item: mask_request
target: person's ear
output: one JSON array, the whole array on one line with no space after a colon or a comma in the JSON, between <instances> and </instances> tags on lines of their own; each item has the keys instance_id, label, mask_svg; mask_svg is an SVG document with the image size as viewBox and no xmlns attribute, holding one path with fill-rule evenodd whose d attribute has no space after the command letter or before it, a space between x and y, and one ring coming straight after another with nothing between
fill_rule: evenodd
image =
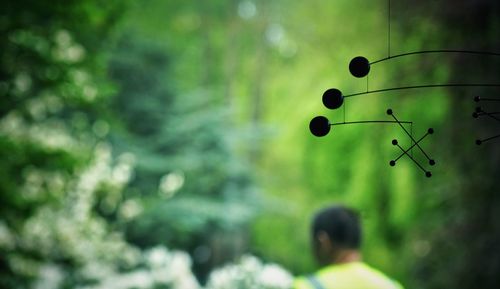
<instances>
[{"instance_id":1,"label":"person's ear","mask_svg":"<svg viewBox=\"0 0 500 289\"><path fill-rule=\"evenodd\" d=\"M319 231L321 232L318 232L317 237L316 237L319 244L320 244L320 248L321 248L326 251L330 251L332 249L333 245L331 240L327 233L323 231Z\"/></svg>"}]
</instances>

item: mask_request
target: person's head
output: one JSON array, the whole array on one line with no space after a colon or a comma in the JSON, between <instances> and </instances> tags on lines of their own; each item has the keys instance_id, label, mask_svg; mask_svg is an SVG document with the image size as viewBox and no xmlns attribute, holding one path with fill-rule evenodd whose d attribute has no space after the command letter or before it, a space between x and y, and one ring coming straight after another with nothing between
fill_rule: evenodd
<instances>
[{"instance_id":1,"label":"person's head","mask_svg":"<svg viewBox=\"0 0 500 289\"><path fill-rule=\"evenodd\" d=\"M356 252L360 249L362 236L361 227L358 213L352 209L338 205L325 208L316 213L311 226L312 239L312 243L314 254L317 260L321 265L325 265L337 262L346 252Z\"/></svg>"}]
</instances>

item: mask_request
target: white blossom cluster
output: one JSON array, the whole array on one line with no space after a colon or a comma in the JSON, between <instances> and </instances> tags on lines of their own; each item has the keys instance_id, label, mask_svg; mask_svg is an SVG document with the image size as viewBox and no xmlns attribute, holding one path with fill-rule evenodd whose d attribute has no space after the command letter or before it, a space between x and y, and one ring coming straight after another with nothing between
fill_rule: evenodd
<instances>
[{"instance_id":1,"label":"white blossom cluster","mask_svg":"<svg viewBox=\"0 0 500 289\"><path fill-rule=\"evenodd\" d=\"M210 275L206 289L231 289L235 288L244 289L286 289L291 288L293 278L291 274L283 268L276 264L264 264L254 256L246 255L240 258L238 262L227 265L219 269L214 270Z\"/></svg>"},{"instance_id":2,"label":"white blossom cluster","mask_svg":"<svg viewBox=\"0 0 500 289\"><path fill-rule=\"evenodd\" d=\"M140 257L142 266L127 272L117 272L112 265L99 262L89 264L81 271L88 278L94 278L95 282L91 285L76 287L76 289L144 289L162 288L179 289L286 289L291 288L293 276L278 264L264 264L254 256L246 255L240 258L238 262L230 264L215 270L211 273L206 288L201 287L190 269L191 265L191 259L187 253L179 251L170 251L162 245L143 252ZM59 288L64 275L63 271L53 264L45 264L40 271L40 277L33 288L39 289Z\"/></svg>"},{"instance_id":3,"label":"white blossom cluster","mask_svg":"<svg viewBox=\"0 0 500 289\"><path fill-rule=\"evenodd\" d=\"M106 268L101 265L94 268L89 268L89 273L100 279L97 283L89 286L78 287L77 289L126 289L130 288L139 289L164 288L179 289L200 289L200 286L192 273L190 268L191 264L191 259L187 253L178 251L168 251L164 246L159 246L143 252L141 257L143 266L139 267L138 269L127 272L117 272L110 267Z\"/></svg>"},{"instance_id":4,"label":"white blossom cluster","mask_svg":"<svg viewBox=\"0 0 500 289\"><path fill-rule=\"evenodd\" d=\"M111 267L107 268L101 264L94 264L95 268L87 268L89 274L99 279L98 283L88 286L79 287L76 289L127 289L131 288L138 289L166 288L177 289L284 289L291 288L293 277L288 271L276 264L265 264L256 257L248 255L241 257L238 261L215 270L211 273L207 284L204 288L200 286L190 268L192 263L188 254L180 251L170 251L162 246L145 251L142 255L143 266L138 269L123 273L116 272ZM48 279L57 279L53 271L47 271Z\"/></svg>"}]
</instances>

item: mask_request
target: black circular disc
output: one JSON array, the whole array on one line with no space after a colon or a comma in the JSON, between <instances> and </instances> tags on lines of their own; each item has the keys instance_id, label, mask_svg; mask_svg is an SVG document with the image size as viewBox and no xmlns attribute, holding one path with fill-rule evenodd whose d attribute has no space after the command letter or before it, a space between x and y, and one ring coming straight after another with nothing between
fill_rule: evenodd
<instances>
[{"instance_id":1,"label":"black circular disc","mask_svg":"<svg viewBox=\"0 0 500 289\"><path fill-rule=\"evenodd\" d=\"M364 77L369 74L370 68L370 64L368 60L364 57L360 56L356 56L358 57L353 58L350 63L349 66L349 70L352 75L358 78L360 78Z\"/></svg>"},{"instance_id":2,"label":"black circular disc","mask_svg":"<svg viewBox=\"0 0 500 289\"><path fill-rule=\"evenodd\" d=\"M431 159L430 158L429 163L432 167L433 166L435 165L435 160Z\"/></svg>"},{"instance_id":3,"label":"black circular disc","mask_svg":"<svg viewBox=\"0 0 500 289\"><path fill-rule=\"evenodd\" d=\"M432 175L433 174L429 171L428 171L425 173L426 177L431 177Z\"/></svg>"},{"instance_id":4,"label":"black circular disc","mask_svg":"<svg viewBox=\"0 0 500 289\"><path fill-rule=\"evenodd\" d=\"M322 137L328 134L330 130L330 125L329 121L326 117L322 116L318 116L313 118L310 122L309 127L310 130L313 135L318 137Z\"/></svg>"},{"instance_id":5,"label":"black circular disc","mask_svg":"<svg viewBox=\"0 0 500 289\"><path fill-rule=\"evenodd\" d=\"M429 134L433 134L434 132L433 128L429 128L428 131Z\"/></svg>"},{"instance_id":6,"label":"black circular disc","mask_svg":"<svg viewBox=\"0 0 500 289\"><path fill-rule=\"evenodd\" d=\"M392 142L393 145L397 145L398 143L399 142L395 139L393 139Z\"/></svg>"},{"instance_id":7,"label":"black circular disc","mask_svg":"<svg viewBox=\"0 0 500 289\"><path fill-rule=\"evenodd\" d=\"M389 162L390 166L395 166L396 162L393 160L392 160Z\"/></svg>"},{"instance_id":8,"label":"black circular disc","mask_svg":"<svg viewBox=\"0 0 500 289\"><path fill-rule=\"evenodd\" d=\"M388 115L392 115L393 113L392 109L389 109L386 111Z\"/></svg>"},{"instance_id":9,"label":"black circular disc","mask_svg":"<svg viewBox=\"0 0 500 289\"><path fill-rule=\"evenodd\" d=\"M477 141L476 139L476 145L481 145L482 143L482 141L478 139Z\"/></svg>"},{"instance_id":10,"label":"black circular disc","mask_svg":"<svg viewBox=\"0 0 500 289\"><path fill-rule=\"evenodd\" d=\"M342 106L344 99L344 98L341 91L337 89L333 88L332 88L325 91L322 97L322 99L324 106L330 109L336 109Z\"/></svg>"}]
</instances>

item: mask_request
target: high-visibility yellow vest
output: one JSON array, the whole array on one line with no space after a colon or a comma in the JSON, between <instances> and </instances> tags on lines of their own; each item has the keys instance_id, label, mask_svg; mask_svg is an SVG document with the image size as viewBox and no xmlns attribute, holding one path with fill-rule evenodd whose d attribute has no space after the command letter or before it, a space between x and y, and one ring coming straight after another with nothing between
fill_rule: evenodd
<instances>
[{"instance_id":1,"label":"high-visibility yellow vest","mask_svg":"<svg viewBox=\"0 0 500 289\"><path fill-rule=\"evenodd\" d=\"M361 262L353 262L349 263L328 266L309 276L298 277L294 282L293 288L296 289L403 289L403 287L397 282L391 279L379 271Z\"/></svg>"}]
</instances>

